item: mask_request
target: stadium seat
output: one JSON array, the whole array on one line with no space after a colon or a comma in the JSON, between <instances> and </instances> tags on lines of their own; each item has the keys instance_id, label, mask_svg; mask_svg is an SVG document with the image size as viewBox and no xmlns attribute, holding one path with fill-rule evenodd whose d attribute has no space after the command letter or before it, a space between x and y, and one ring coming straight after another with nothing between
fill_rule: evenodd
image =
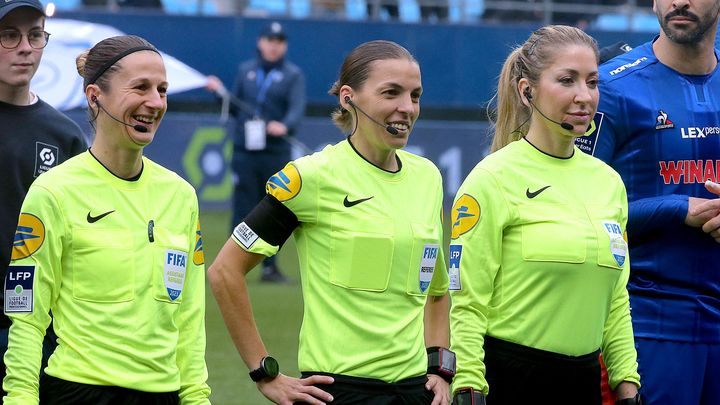
<instances>
[{"instance_id":1,"label":"stadium seat","mask_svg":"<svg viewBox=\"0 0 720 405\"><path fill-rule=\"evenodd\" d=\"M367 18L367 5L365 0L345 0L345 6L346 18L349 20L363 20Z\"/></svg>"},{"instance_id":2,"label":"stadium seat","mask_svg":"<svg viewBox=\"0 0 720 405\"><path fill-rule=\"evenodd\" d=\"M213 15L218 15L218 10L217 6L213 0L203 0L202 9L199 9L200 5L200 0L163 0L163 6L166 13L173 14L192 14Z\"/></svg>"},{"instance_id":3,"label":"stadium seat","mask_svg":"<svg viewBox=\"0 0 720 405\"><path fill-rule=\"evenodd\" d=\"M74 10L80 8L80 0L41 0L41 2L46 8L49 3L54 3L57 10Z\"/></svg>"},{"instance_id":4,"label":"stadium seat","mask_svg":"<svg viewBox=\"0 0 720 405\"><path fill-rule=\"evenodd\" d=\"M627 14L617 13L607 13L599 15L593 26L595 29L612 31L625 31L648 32L658 32L660 28L655 14L647 13L634 13L632 20L632 25Z\"/></svg>"},{"instance_id":5,"label":"stadium seat","mask_svg":"<svg viewBox=\"0 0 720 405\"><path fill-rule=\"evenodd\" d=\"M286 15L288 10L287 9L287 0L250 0L250 1L246 8L245 12L248 14L263 16L272 15Z\"/></svg>"}]
</instances>

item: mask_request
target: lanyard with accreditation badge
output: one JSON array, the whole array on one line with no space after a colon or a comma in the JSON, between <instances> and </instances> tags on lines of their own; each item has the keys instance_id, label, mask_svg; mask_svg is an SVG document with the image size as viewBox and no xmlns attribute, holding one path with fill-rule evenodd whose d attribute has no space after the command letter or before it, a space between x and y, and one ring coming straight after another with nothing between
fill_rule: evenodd
<instances>
[{"instance_id":1,"label":"lanyard with accreditation badge","mask_svg":"<svg viewBox=\"0 0 720 405\"><path fill-rule=\"evenodd\" d=\"M246 150L264 150L266 145L265 121L260 118L262 108L266 100L268 90L273 80L280 73L275 69L271 69L266 76L264 71L261 67L256 70L256 82L259 89L256 98L256 106L254 118L245 122L245 146Z\"/></svg>"}]
</instances>

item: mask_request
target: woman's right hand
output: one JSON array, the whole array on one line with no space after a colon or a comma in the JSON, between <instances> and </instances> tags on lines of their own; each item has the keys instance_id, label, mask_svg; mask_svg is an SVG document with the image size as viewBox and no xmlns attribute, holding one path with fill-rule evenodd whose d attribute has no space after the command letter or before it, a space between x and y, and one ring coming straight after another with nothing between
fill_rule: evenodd
<instances>
[{"instance_id":1,"label":"woman's right hand","mask_svg":"<svg viewBox=\"0 0 720 405\"><path fill-rule=\"evenodd\" d=\"M258 388L263 395L275 404L282 405L291 405L295 402L302 402L313 405L323 405L333 400L333 397L328 393L314 386L317 384L331 384L335 381L329 376L315 375L301 379L280 374L272 380L262 380L257 383Z\"/></svg>"}]
</instances>

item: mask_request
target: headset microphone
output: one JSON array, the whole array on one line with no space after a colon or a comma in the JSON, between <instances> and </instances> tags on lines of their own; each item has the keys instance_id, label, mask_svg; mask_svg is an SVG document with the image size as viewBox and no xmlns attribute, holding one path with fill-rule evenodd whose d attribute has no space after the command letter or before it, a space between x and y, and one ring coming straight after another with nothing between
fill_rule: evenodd
<instances>
[{"instance_id":1,"label":"headset microphone","mask_svg":"<svg viewBox=\"0 0 720 405\"><path fill-rule=\"evenodd\" d=\"M349 96L345 96L344 100L349 104L355 109L360 111L364 115L373 122L380 126L384 127L387 132L393 135L398 135L398 130L390 125L386 125L380 122L373 118L365 112L353 102Z\"/></svg>"},{"instance_id":2,"label":"headset microphone","mask_svg":"<svg viewBox=\"0 0 720 405\"><path fill-rule=\"evenodd\" d=\"M530 92L529 88L526 87L523 93L527 99L532 108L536 110L543 117L547 120L558 125L562 128L569 131L574 129L572 124L565 122L561 122L555 121L546 116L542 111L533 104L532 99L532 95Z\"/></svg>"},{"instance_id":3,"label":"headset microphone","mask_svg":"<svg viewBox=\"0 0 720 405\"><path fill-rule=\"evenodd\" d=\"M139 124L135 125L127 123L118 119L112 115L100 104L98 99L94 96L90 99L112 119L118 122L127 126L131 127L137 131L142 133L146 133L148 132L148 128Z\"/></svg>"}]
</instances>

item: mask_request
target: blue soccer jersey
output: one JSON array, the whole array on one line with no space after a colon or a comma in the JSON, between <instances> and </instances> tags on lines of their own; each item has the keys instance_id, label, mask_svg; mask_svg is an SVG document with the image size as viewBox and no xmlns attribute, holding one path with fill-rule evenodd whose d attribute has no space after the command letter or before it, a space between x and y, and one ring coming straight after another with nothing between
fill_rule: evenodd
<instances>
[{"instance_id":1,"label":"blue soccer jersey","mask_svg":"<svg viewBox=\"0 0 720 405\"><path fill-rule=\"evenodd\" d=\"M704 189L705 180L720 181L720 75L717 68L708 75L689 75L681 74L662 64L653 53L651 41L600 66L600 102L594 123L596 129L590 136L578 138L577 143L581 149L607 162L622 176L627 188L629 208L628 234L632 269L628 285L635 336L640 337L686 342L720 343L720 266L716 260L720 255L720 245L701 230L684 224L688 209L688 197L718 198Z\"/></svg>"}]
</instances>

